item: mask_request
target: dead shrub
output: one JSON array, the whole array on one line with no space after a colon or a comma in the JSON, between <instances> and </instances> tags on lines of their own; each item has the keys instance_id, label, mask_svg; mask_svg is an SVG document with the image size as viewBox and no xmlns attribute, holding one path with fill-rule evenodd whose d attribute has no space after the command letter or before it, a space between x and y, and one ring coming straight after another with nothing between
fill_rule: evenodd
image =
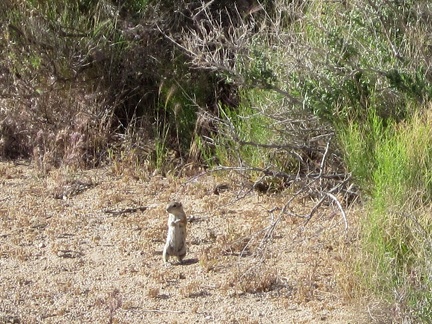
<instances>
[{"instance_id":1,"label":"dead shrub","mask_svg":"<svg viewBox=\"0 0 432 324\"><path fill-rule=\"evenodd\" d=\"M280 282L277 271L268 265L262 263L251 267L247 269L239 268L235 271L229 279L228 283L230 287L234 288L237 293L256 293L269 292L277 288Z\"/></svg>"}]
</instances>

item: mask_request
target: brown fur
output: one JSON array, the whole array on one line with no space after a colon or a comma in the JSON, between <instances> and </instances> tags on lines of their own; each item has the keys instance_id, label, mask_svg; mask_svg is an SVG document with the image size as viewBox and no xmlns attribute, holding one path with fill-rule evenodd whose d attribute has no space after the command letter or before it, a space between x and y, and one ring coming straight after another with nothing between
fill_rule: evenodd
<instances>
[{"instance_id":1,"label":"brown fur","mask_svg":"<svg viewBox=\"0 0 432 324\"><path fill-rule=\"evenodd\" d=\"M181 263L186 254L186 234L187 220L186 215L180 202L172 202L167 205L166 209L169 214L168 223L168 231L166 243L163 252L163 259L165 264L169 263L168 262L169 256L176 256Z\"/></svg>"}]
</instances>

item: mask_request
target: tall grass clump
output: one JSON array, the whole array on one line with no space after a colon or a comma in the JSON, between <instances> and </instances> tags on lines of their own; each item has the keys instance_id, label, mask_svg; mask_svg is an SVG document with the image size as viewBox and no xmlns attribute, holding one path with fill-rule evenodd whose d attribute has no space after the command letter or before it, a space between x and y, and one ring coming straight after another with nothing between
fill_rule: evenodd
<instances>
[{"instance_id":1,"label":"tall grass clump","mask_svg":"<svg viewBox=\"0 0 432 324\"><path fill-rule=\"evenodd\" d=\"M353 121L336 126L339 142L344 152L343 157L348 170L353 174L356 183L360 185L365 194L370 193L374 186L371 172L376 166L376 158L374 154L377 148L377 146L389 131L381 117L377 116L375 112L370 112L364 123L353 122Z\"/></svg>"},{"instance_id":2,"label":"tall grass clump","mask_svg":"<svg viewBox=\"0 0 432 324\"><path fill-rule=\"evenodd\" d=\"M266 154L264 149L259 146L263 143L267 143L275 140L274 135L270 130L271 120L263 114L259 113L258 108L254 102L254 99L258 99L260 95L257 93L254 98L249 97L250 100L244 100L248 103L242 104L236 109L221 108L221 118L218 125L221 135L216 137L215 154L218 164L229 166L237 165L245 167L256 167L260 168L266 166ZM210 161L211 164L215 164Z\"/></svg>"},{"instance_id":3,"label":"tall grass clump","mask_svg":"<svg viewBox=\"0 0 432 324\"><path fill-rule=\"evenodd\" d=\"M377 117L372 118L370 128L364 127L362 131L357 128L351 128L343 136L348 162L353 173L361 179L362 187L368 189L364 217L361 222L360 238L362 250L359 257L362 281L367 290L385 299L398 311L397 316L415 319L428 319L432 314L432 310L429 305L432 297L430 280L432 275L431 261L432 255L432 221L430 217L432 197L432 131L430 127L432 116L428 108L401 122L390 123L386 128L376 121ZM377 132L369 131L372 129L379 130L380 136L376 136Z\"/></svg>"}]
</instances>

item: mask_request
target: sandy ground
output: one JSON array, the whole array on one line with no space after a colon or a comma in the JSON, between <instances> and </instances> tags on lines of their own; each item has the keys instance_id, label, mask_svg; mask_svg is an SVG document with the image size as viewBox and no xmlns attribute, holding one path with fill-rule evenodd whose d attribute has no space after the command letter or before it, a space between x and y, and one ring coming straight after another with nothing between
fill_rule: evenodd
<instances>
[{"instance_id":1,"label":"sandy ground","mask_svg":"<svg viewBox=\"0 0 432 324\"><path fill-rule=\"evenodd\" d=\"M345 261L344 246L349 244L340 215L333 206L323 207L305 227L305 219L281 213L281 209L290 197L290 190L274 195L262 195L246 189L236 179L209 176L179 179L157 176L138 176L127 172L120 174L113 167L87 171L54 170L47 175L41 175L31 166L0 163L0 323L297 323L372 323L366 309L346 297L349 293L344 291L340 272ZM181 201L188 216L188 253L183 264L162 265L162 251L166 235L166 204L172 200ZM306 213L315 205L312 200L296 201L296 213ZM224 181L229 184L228 190L215 195L214 187ZM64 188L80 184L83 191L75 195ZM64 194L70 197L56 200Z\"/></svg>"}]
</instances>

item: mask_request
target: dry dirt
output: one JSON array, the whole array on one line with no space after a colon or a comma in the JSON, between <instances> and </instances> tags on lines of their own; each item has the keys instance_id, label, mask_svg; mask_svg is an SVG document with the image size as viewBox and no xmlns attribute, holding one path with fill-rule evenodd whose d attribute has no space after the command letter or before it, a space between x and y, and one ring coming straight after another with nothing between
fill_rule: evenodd
<instances>
[{"instance_id":1,"label":"dry dirt","mask_svg":"<svg viewBox=\"0 0 432 324\"><path fill-rule=\"evenodd\" d=\"M55 170L44 176L31 166L0 163L0 222L0 322L28 323L371 323L365 308L350 300L344 292L340 271L345 260L344 247L349 244L340 215L334 206L323 207L306 226L304 219L281 213L281 209L291 196L290 191L275 195L260 195L241 186L232 176L229 180L209 175L179 179L157 176L136 176L125 171L121 175L113 167L87 171ZM166 232L166 203L172 200L181 201L190 220L188 227L188 253L183 264L163 265L162 254ZM94 183L79 194L61 200L63 185L80 183ZM296 202L296 213L308 213L315 203L312 199ZM217 195L213 192L215 185L228 181L229 189Z\"/></svg>"}]
</instances>

